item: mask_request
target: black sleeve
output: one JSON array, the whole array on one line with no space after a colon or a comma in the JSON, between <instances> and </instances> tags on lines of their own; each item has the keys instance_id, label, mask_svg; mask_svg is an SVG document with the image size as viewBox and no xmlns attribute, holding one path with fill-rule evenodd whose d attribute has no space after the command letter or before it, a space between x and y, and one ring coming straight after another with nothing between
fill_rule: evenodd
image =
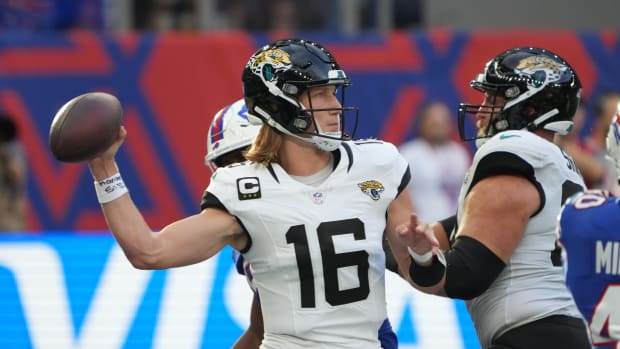
<instances>
[{"instance_id":1,"label":"black sleeve","mask_svg":"<svg viewBox=\"0 0 620 349\"><path fill-rule=\"evenodd\" d=\"M394 273L399 274L398 265L390 247L387 239L384 237L383 242L383 247L386 258L386 269Z\"/></svg>"},{"instance_id":2,"label":"black sleeve","mask_svg":"<svg viewBox=\"0 0 620 349\"><path fill-rule=\"evenodd\" d=\"M207 191L205 191L200 206L201 210L203 210L207 208L213 208L228 212L226 208L215 195Z\"/></svg>"},{"instance_id":3,"label":"black sleeve","mask_svg":"<svg viewBox=\"0 0 620 349\"><path fill-rule=\"evenodd\" d=\"M451 249L445 253L446 263L446 271L444 289L448 297L467 300L477 297L487 290L505 267L505 263L487 247L478 241L470 237L464 236L460 236L456 238Z\"/></svg>"},{"instance_id":4,"label":"black sleeve","mask_svg":"<svg viewBox=\"0 0 620 349\"><path fill-rule=\"evenodd\" d=\"M562 203L565 203L568 198L579 192L581 192L585 190L581 185L567 180L562 185Z\"/></svg>"},{"instance_id":5,"label":"black sleeve","mask_svg":"<svg viewBox=\"0 0 620 349\"><path fill-rule=\"evenodd\" d=\"M540 204L539 209L531 216L535 216L544 207L546 199L541 185L536 179L534 169L532 165L514 153L498 151L488 154L479 161L469 189L470 191L480 180L490 177L503 175L507 175L523 177L535 186L539 194L540 200Z\"/></svg>"},{"instance_id":6,"label":"black sleeve","mask_svg":"<svg viewBox=\"0 0 620 349\"><path fill-rule=\"evenodd\" d=\"M397 195L398 195L406 188L410 181L411 177L410 169L409 165L408 165L399 185Z\"/></svg>"}]
</instances>

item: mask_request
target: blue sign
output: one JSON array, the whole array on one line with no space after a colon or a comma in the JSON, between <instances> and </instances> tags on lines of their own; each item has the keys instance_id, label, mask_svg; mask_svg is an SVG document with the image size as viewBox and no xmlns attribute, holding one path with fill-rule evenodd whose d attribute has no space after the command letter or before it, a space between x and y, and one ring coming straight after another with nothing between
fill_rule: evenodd
<instances>
[{"instance_id":1,"label":"blue sign","mask_svg":"<svg viewBox=\"0 0 620 349\"><path fill-rule=\"evenodd\" d=\"M39 235L0 237L0 348L75 349L130 349L148 348L165 349L230 348L248 325L252 295L244 277L237 274L232 262L230 248L226 248L209 260L192 266L167 270L151 271L138 270L132 267L110 234L43 233ZM400 348L431 348L474 349L480 348L463 302L423 294L414 290L395 274L387 273L386 278L388 313L393 326L399 337Z\"/></svg>"}]
</instances>

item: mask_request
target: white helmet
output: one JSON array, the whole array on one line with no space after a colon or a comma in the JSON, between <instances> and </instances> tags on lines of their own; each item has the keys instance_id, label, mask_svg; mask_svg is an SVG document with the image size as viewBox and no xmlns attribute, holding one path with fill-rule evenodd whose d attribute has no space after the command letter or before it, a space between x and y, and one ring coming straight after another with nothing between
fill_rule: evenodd
<instances>
[{"instance_id":1,"label":"white helmet","mask_svg":"<svg viewBox=\"0 0 620 349\"><path fill-rule=\"evenodd\" d=\"M606 139L607 156L613 163L615 167L618 180L620 185L620 102L617 107L616 115L613 116L611 123L609 127L608 132Z\"/></svg>"},{"instance_id":2,"label":"white helmet","mask_svg":"<svg viewBox=\"0 0 620 349\"><path fill-rule=\"evenodd\" d=\"M247 108L243 99L240 99L218 111L214 116L208 131L207 140L207 153L205 157L205 163L213 172L217 167L214 162L221 156L229 153L235 150L251 145L261 126L250 122L248 118Z\"/></svg>"}]
</instances>

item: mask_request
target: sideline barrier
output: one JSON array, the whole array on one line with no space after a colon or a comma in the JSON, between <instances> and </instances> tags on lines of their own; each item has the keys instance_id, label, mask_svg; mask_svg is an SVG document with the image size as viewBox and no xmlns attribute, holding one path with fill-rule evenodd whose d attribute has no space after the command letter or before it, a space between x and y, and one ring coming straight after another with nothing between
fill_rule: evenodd
<instances>
[{"instance_id":1,"label":"sideline barrier","mask_svg":"<svg viewBox=\"0 0 620 349\"><path fill-rule=\"evenodd\" d=\"M107 234L76 235L68 233L52 233L26 237L0 237L0 349L138 349L142 348L167 349L229 348L248 325L252 294L244 278L236 273L231 260L231 251L228 247L208 261L196 265L162 271L141 271L132 267L112 237ZM463 302L420 294L395 275L388 272L386 280L389 319L399 338L400 348L409 349L449 348L454 349L480 349Z\"/></svg>"}]
</instances>

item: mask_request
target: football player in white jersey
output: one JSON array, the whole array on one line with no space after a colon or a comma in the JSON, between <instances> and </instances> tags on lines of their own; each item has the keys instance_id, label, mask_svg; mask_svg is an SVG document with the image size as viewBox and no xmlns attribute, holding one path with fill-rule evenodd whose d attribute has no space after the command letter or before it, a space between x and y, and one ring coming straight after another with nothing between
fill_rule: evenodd
<instances>
[{"instance_id":1,"label":"football player in white jersey","mask_svg":"<svg viewBox=\"0 0 620 349\"><path fill-rule=\"evenodd\" d=\"M251 57L242 74L243 90L248 113L261 119L263 125L246 156L249 161L218 169L213 176L203 198L201 212L172 223L158 232L153 232L132 200L118 170L114 156L128 133L122 126L116 143L98 157L87 161L108 226L134 267L145 269L161 269L198 263L213 256L227 245L241 252L251 265L263 312L264 336L261 348L380 348L377 332L386 317L385 282L385 256L382 246L384 231L401 270L409 270L410 258L406 246L399 243L396 227L409 221L412 205L406 187L409 180L408 165L392 144L374 140L362 142L349 141L345 125L345 114L352 114L355 122L347 124L353 132L357 121L357 108L343 107L343 94L350 81L329 51L317 43L299 39L287 39L274 42L261 48ZM438 242L430 232L426 239L438 247Z\"/></svg>"},{"instance_id":2,"label":"football player in white jersey","mask_svg":"<svg viewBox=\"0 0 620 349\"><path fill-rule=\"evenodd\" d=\"M478 149L461 189L456 217L429 226L412 217L410 224L401 228L402 240L413 247L415 263L411 265L410 276L420 289L426 292L465 300L483 348L590 348L586 327L566 286L558 252L556 229L557 217L566 198L585 187L581 176L571 158L552 142L555 134L565 134L571 130L573 116L579 103L581 84L576 74L566 61L547 49L525 47L511 49L501 53L488 62L483 72L470 85L485 95L481 105L460 104L459 113L459 127L463 140L476 140ZM425 236L418 233L433 230L441 243L441 253L426 244ZM464 119L469 113L475 117L477 133L469 137Z\"/></svg>"},{"instance_id":3,"label":"football player in white jersey","mask_svg":"<svg viewBox=\"0 0 620 349\"><path fill-rule=\"evenodd\" d=\"M207 136L207 153L205 157L205 163L214 173L217 168L245 161L244 153L248 150L261 126L250 123L244 100L239 99L216 113L209 128ZM238 273L245 276L254 295L251 307L250 322L249 326L234 344L231 349L258 349L263 338L263 324L261 307L257 290L250 265L238 251L233 250L233 260ZM379 330L378 336L382 349L398 349L397 338L387 317ZM385 246L386 259L386 267L393 272L398 272L389 247Z\"/></svg>"}]
</instances>

